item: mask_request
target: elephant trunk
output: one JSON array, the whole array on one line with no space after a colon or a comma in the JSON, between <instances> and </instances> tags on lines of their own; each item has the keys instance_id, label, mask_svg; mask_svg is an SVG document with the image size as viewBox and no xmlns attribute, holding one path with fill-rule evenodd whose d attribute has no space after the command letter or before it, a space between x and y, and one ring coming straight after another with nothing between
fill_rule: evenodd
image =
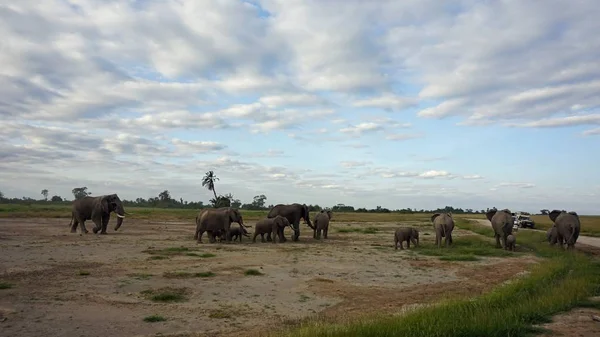
<instances>
[{"instance_id":1,"label":"elephant trunk","mask_svg":"<svg viewBox=\"0 0 600 337\"><path fill-rule=\"evenodd\" d=\"M125 217L125 212L123 207L122 204L119 203L115 211L118 218L117 219L117 223L114 229L116 231L120 228L123 222L123 220Z\"/></svg>"}]
</instances>

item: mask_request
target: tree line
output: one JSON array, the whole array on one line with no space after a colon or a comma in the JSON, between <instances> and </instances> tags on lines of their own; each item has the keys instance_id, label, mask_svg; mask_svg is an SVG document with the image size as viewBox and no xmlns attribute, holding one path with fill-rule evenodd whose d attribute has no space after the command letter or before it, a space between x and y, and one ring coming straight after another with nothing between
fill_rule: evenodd
<instances>
[{"instance_id":1,"label":"tree line","mask_svg":"<svg viewBox=\"0 0 600 337\"><path fill-rule=\"evenodd\" d=\"M202 182L202 186L212 192L214 197L210 199L208 205L201 201L190 201L174 198L168 190L161 191L157 196L146 198L139 197L134 200L122 199L124 206L129 207L177 208L184 209L194 209L226 207L232 207L247 210L269 210L275 205L266 203L267 197L263 194L255 196L250 203L243 203L237 199L230 193L223 195L218 195L215 189L215 184L219 179L212 170L205 173ZM448 212L456 214L473 214L486 213L490 208L478 210L467 208L466 209L449 206L431 210L411 208L405 208L393 210L379 206L373 209L368 209L363 207L359 208L341 203L328 207L323 207L317 204L313 204L307 205L310 211L319 211L323 209L329 209L336 212L379 213L402 213L406 214L421 213ZM43 199L34 199L29 197L15 198L5 198L3 193L0 190L0 202L14 204L69 204L73 201L54 194L49 198L49 189L42 189L41 192ZM92 194L86 186L73 188L71 191L75 200ZM547 214L548 210L540 210L542 214Z\"/></svg>"}]
</instances>

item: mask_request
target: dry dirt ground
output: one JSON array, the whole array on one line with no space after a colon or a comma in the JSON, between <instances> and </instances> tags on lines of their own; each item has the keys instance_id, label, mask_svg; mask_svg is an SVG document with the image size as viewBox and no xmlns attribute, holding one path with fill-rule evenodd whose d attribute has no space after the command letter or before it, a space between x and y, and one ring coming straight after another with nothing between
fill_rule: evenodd
<instances>
[{"instance_id":1,"label":"dry dirt ground","mask_svg":"<svg viewBox=\"0 0 600 337\"><path fill-rule=\"evenodd\" d=\"M0 283L13 285L8 289L0 289L0 329L5 336L260 336L274 327L284 327L311 319L340 320L375 312L394 312L411 305L437 301L446 296L478 295L524 271L536 260L530 256L503 258L487 258L474 262L451 262L393 248L393 230L399 225L392 223L346 223L332 222L328 239L321 242L312 239L312 231L302 223L300 243L260 243L260 235L254 245L246 236L242 242L209 244L205 235L202 245L193 240L194 222L154 222L127 218L118 233L113 231L111 222L108 235L93 235L89 220L86 224L91 233L84 235L69 233L68 219L0 219ZM169 289L185 296L181 302L154 302L149 297ZM403 223L420 228L422 245L432 245L434 238L429 223ZM338 228L377 227L377 233L339 233ZM163 316L167 321L145 323L144 318L153 315ZM247 269L258 269L263 275L245 275ZM457 228L453 234L456 242L465 233ZM285 235L290 239L289 228Z\"/></svg>"}]
</instances>

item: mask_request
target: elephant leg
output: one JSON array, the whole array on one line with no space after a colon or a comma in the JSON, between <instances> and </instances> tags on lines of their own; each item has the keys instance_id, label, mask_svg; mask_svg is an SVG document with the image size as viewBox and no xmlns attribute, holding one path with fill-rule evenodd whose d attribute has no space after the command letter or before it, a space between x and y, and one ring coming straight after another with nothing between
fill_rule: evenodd
<instances>
[{"instance_id":1,"label":"elephant leg","mask_svg":"<svg viewBox=\"0 0 600 337\"><path fill-rule=\"evenodd\" d=\"M267 235L267 242L271 242L273 240L272 236L272 232L268 232ZM273 233L273 236L277 234Z\"/></svg>"},{"instance_id":2,"label":"elephant leg","mask_svg":"<svg viewBox=\"0 0 600 337\"><path fill-rule=\"evenodd\" d=\"M202 243L202 237L204 233L204 230L199 229L197 235L197 243Z\"/></svg>"},{"instance_id":3,"label":"elephant leg","mask_svg":"<svg viewBox=\"0 0 600 337\"><path fill-rule=\"evenodd\" d=\"M299 240L300 232L299 220L298 220L293 223L294 231L294 233L292 237L292 239L295 243L296 242Z\"/></svg>"},{"instance_id":4,"label":"elephant leg","mask_svg":"<svg viewBox=\"0 0 600 337\"><path fill-rule=\"evenodd\" d=\"M101 218L101 230L100 234L105 235L108 233L106 232L109 221L110 218L108 216Z\"/></svg>"},{"instance_id":5,"label":"elephant leg","mask_svg":"<svg viewBox=\"0 0 600 337\"><path fill-rule=\"evenodd\" d=\"M499 234L495 234L496 246L496 248L500 248L502 247L500 243L500 236Z\"/></svg>"},{"instance_id":6,"label":"elephant leg","mask_svg":"<svg viewBox=\"0 0 600 337\"><path fill-rule=\"evenodd\" d=\"M265 240L264 233L259 234L261 235L261 242L264 242L262 243L267 242Z\"/></svg>"},{"instance_id":7,"label":"elephant leg","mask_svg":"<svg viewBox=\"0 0 600 337\"><path fill-rule=\"evenodd\" d=\"M405 240L407 241L407 249L411 248L410 247L410 239Z\"/></svg>"},{"instance_id":8,"label":"elephant leg","mask_svg":"<svg viewBox=\"0 0 600 337\"><path fill-rule=\"evenodd\" d=\"M209 238L209 243L215 243L216 241L215 234L214 232L209 230L208 232L207 230L207 234Z\"/></svg>"},{"instance_id":9,"label":"elephant leg","mask_svg":"<svg viewBox=\"0 0 600 337\"><path fill-rule=\"evenodd\" d=\"M396 250L398 249L398 241L396 237L394 240L395 251Z\"/></svg>"},{"instance_id":10,"label":"elephant leg","mask_svg":"<svg viewBox=\"0 0 600 337\"><path fill-rule=\"evenodd\" d=\"M326 226L323 230L323 235L324 239L327 239L328 237L328 226Z\"/></svg>"},{"instance_id":11,"label":"elephant leg","mask_svg":"<svg viewBox=\"0 0 600 337\"><path fill-rule=\"evenodd\" d=\"M81 233L87 233L89 232L85 226L85 219L81 218L79 221L79 225L80 227Z\"/></svg>"},{"instance_id":12,"label":"elephant leg","mask_svg":"<svg viewBox=\"0 0 600 337\"><path fill-rule=\"evenodd\" d=\"M448 246L451 246L453 241L452 238L452 237L451 233L447 233L447 240Z\"/></svg>"},{"instance_id":13,"label":"elephant leg","mask_svg":"<svg viewBox=\"0 0 600 337\"><path fill-rule=\"evenodd\" d=\"M400 249L403 250L404 250L403 245L403 243L404 239L400 239L402 240L399 240L400 245Z\"/></svg>"},{"instance_id":14,"label":"elephant leg","mask_svg":"<svg viewBox=\"0 0 600 337\"><path fill-rule=\"evenodd\" d=\"M252 242L255 243L256 241L256 236L259 234L255 231L253 235Z\"/></svg>"},{"instance_id":15,"label":"elephant leg","mask_svg":"<svg viewBox=\"0 0 600 337\"><path fill-rule=\"evenodd\" d=\"M76 217L75 219L74 217L70 232L72 233L76 233L76 232L79 222Z\"/></svg>"},{"instance_id":16,"label":"elephant leg","mask_svg":"<svg viewBox=\"0 0 600 337\"><path fill-rule=\"evenodd\" d=\"M316 225L314 230L313 228L313 238L316 239L317 237L317 232Z\"/></svg>"}]
</instances>

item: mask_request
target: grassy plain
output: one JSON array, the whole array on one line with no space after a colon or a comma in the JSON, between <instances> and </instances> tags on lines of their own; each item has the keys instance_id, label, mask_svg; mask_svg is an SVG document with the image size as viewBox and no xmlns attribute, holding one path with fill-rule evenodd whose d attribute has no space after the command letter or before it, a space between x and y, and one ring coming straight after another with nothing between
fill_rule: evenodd
<instances>
[{"instance_id":1,"label":"grassy plain","mask_svg":"<svg viewBox=\"0 0 600 337\"><path fill-rule=\"evenodd\" d=\"M180 336L182 326L208 334L218 331L224 336L264 336L269 329L260 322L273 322L280 328L274 336L526 336L540 331L539 324L547 322L553 315L577 306L599 306L587 298L599 294L600 265L596 257L580 252L566 252L546 246L543 231L518 231L517 252L509 252L495 248L491 228L466 219L485 219L484 214L457 214L453 248L441 250L434 246L429 213L334 213L328 240L316 243L306 225L302 225L301 243L277 244L255 243L211 244L197 245L191 238L196 210L130 207L121 232L103 237L67 233L70 205L1 205L0 209L0 237L9 267L19 271L0 276L0 290L6 294L0 308L19 303L31 312L39 317L41 309L53 313L54 327L73 328L72 318L61 322L65 307L85 307L91 299L102 307L102 312L119 311L124 304L129 308L113 318L111 335L119 336L134 332L126 330L142 321L149 323L136 334ZM417 227L421 233L421 245L402 251L393 249L393 230L401 225ZM582 217L582 234L600 234L600 217ZM267 211L243 211L244 221L251 224L266 215ZM24 324L20 331L24 337L40 335L36 324ZM548 228L547 216L533 216L540 229ZM89 290L69 287L84 278ZM75 249L86 253L74 260L69 253ZM50 268L41 279L35 268ZM300 315L286 319L279 317L282 313ZM87 326L90 318L74 317ZM405 310L410 305L426 305L417 309ZM227 331L221 331L224 325L214 322L226 320ZM273 286L283 286L286 291L273 291ZM230 301L224 290L236 293ZM109 333L99 326L93 333ZM282 258L272 259L273 254L279 254ZM24 323L32 317L23 317Z\"/></svg>"}]
</instances>

